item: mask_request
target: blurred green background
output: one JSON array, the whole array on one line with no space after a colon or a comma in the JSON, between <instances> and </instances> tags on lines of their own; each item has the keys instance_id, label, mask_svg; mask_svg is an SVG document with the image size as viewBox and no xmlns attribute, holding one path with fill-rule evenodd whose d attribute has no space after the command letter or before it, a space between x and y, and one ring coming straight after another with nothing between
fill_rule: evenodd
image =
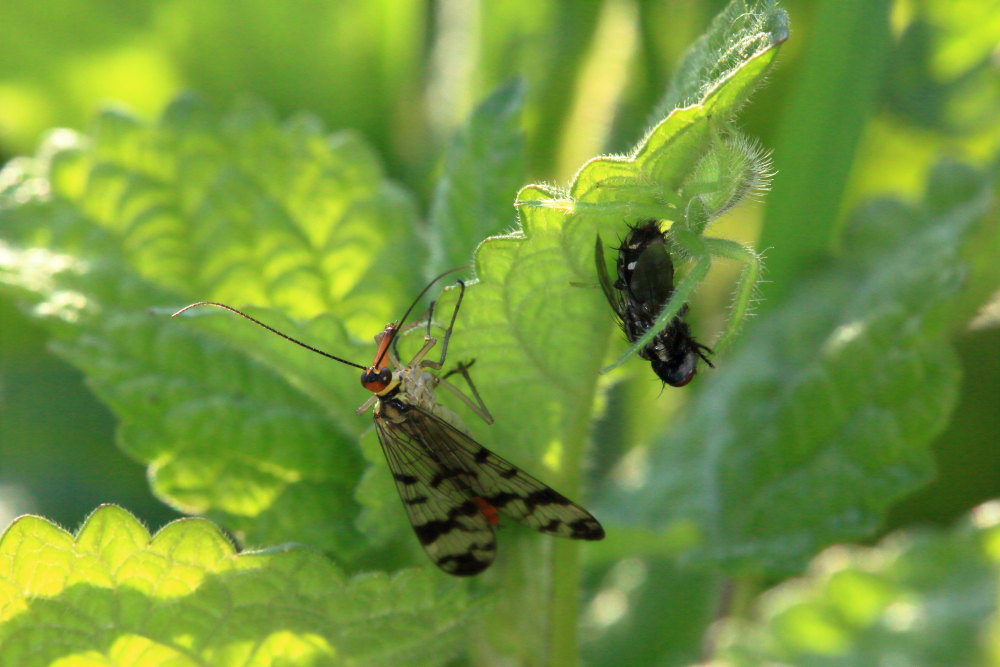
<instances>
[{"instance_id":1,"label":"blurred green background","mask_svg":"<svg viewBox=\"0 0 1000 667\"><path fill-rule=\"evenodd\" d=\"M416 193L427 212L436 171L452 134L476 103L513 76L524 78L527 92L523 123L528 154L524 182L567 183L581 163L596 154L627 151L642 135L680 56L726 3L716 0L611 0L587 2L497 2L392 0L210 3L191 0L133 3L92 0L5 0L0 6L0 160L33 153L44 133L55 126L85 130L95 111L112 104L151 119L181 91L194 91L223 108L246 95L264 101L283 117L305 110L321 117L329 128L355 128L377 148L390 176ZM741 127L773 151L777 176L765 206L742 211L714 228L715 235L750 241L769 251L767 297L778 298L790 286L780 280L810 253L782 254L782 242L812 249L815 256L837 251L836 221L860 199L878 192L917 196L930 164L944 154L980 163L991 160L998 144L1000 6L995 2L789 1L781 3L791 16L792 34L767 87L742 114ZM107 410L89 394L78 371L46 352L45 336L6 300L0 303L0 527L22 512L40 513L72 529L100 502L118 502L156 528L175 515L148 492L143 468L113 447L114 425ZM1000 491L1000 340L996 314L972 328L960 322L955 334L965 371L962 397L951 424L936 446L941 477L897 507L890 527L918 521L946 521ZM707 322L728 297L728 281L722 278L695 308ZM774 222L759 239L762 218Z\"/></svg>"}]
</instances>

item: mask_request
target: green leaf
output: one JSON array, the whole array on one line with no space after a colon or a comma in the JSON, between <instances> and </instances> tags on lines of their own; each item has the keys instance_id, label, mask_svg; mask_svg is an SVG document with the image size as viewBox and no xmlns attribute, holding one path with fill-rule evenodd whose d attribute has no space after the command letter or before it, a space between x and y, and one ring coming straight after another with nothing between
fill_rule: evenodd
<instances>
[{"instance_id":1,"label":"green leaf","mask_svg":"<svg viewBox=\"0 0 1000 667\"><path fill-rule=\"evenodd\" d=\"M617 238L625 222L647 217L677 221L686 218L695 202L704 207L706 190L746 194L764 175L746 172L750 162L764 168L766 161L749 159L756 152L746 144L738 168L731 170L748 183L704 183L699 180L705 163L725 159L741 141L735 138L731 120L764 78L787 34L787 16L771 2L748 2L733 0L713 23L712 42L734 46L726 56L723 71L681 70L679 77L700 75L715 78L697 79L697 85L677 84L698 89L697 102L664 110L667 116L658 122L628 156L604 156L590 160L580 168L567 192L541 186L528 187L517 196L520 208L550 208L576 216L566 223L575 227L569 241L582 250L588 238L591 252L595 231L602 231L602 237ZM592 256L579 263L575 249L569 258L575 271L588 271ZM728 195L717 208L704 212L709 216L717 215L734 203ZM733 165L716 165L716 172L728 172ZM705 45L696 45L691 52L697 54Z\"/></svg>"},{"instance_id":2,"label":"green leaf","mask_svg":"<svg viewBox=\"0 0 1000 667\"><path fill-rule=\"evenodd\" d=\"M127 452L149 466L154 491L172 505L215 518L252 544L297 540L334 550L346 561L356 556L363 543L353 526L359 508L351 499L362 464L356 437L367 424L352 413L365 397L350 370L316 363L311 355L243 323L214 313L172 321L165 316L190 301L208 299L273 308L251 312L292 334L361 362L370 354L370 346L358 343L393 317L421 281L419 263L403 263L390 273L383 268L403 253L420 258L410 200L386 181L368 148L352 133L330 135L306 116L279 125L265 108L250 103L222 115L193 99L182 99L167 109L159 123L149 127L117 112L99 116L89 139L58 130L35 158L7 165L0 217L5 252L0 281L33 304L31 311L59 337L58 350L90 375L93 388L121 419L120 442Z\"/></svg>"},{"instance_id":3,"label":"green leaf","mask_svg":"<svg viewBox=\"0 0 1000 667\"><path fill-rule=\"evenodd\" d=\"M13 523L0 538L0 663L28 667L53 664L57 660L83 664L198 665L296 664L437 665L449 662L459 650L463 621L471 616L462 588L428 572L404 571L393 577L366 574L348 580L322 556L301 548L284 548L263 552L237 553L215 525L198 518L172 522L152 537L134 517L116 506L102 506L90 516L75 536L38 517L24 516Z\"/></svg>"},{"instance_id":4,"label":"green leaf","mask_svg":"<svg viewBox=\"0 0 1000 667\"><path fill-rule=\"evenodd\" d=\"M450 359L476 362L470 373L496 421L490 428L480 427L474 416L458 406L477 439L574 499L579 499L579 478L597 396L598 378L614 323L601 290L579 287L594 282L594 240L599 231L604 238L616 238L627 222L649 210L663 213L663 200L682 187L711 144L719 123L724 123L768 71L782 34L774 36L713 87L701 104L675 111L655 126L629 157L598 157L583 165L566 193L548 186L527 186L518 193L521 229L508 236L488 239L477 248L475 265L478 282L470 287L462 306L461 323L451 340ZM557 541L552 546L556 566L551 583L544 568L528 569L529 585L507 591L507 599L494 612L502 621L491 634L491 645L509 644L499 635L515 627L527 632L546 625L548 590L560 606L554 612L552 650L556 655L573 655L576 618L576 545ZM540 561L547 546L537 540L526 548L531 563ZM454 303L453 293L441 296L438 313L449 313ZM746 23L737 20L730 28L739 31ZM515 647L505 656L518 655Z\"/></svg>"},{"instance_id":5,"label":"green leaf","mask_svg":"<svg viewBox=\"0 0 1000 667\"><path fill-rule=\"evenodd\" d=\"M284 342L227 315L197 311L179 321L162 316L191 299L228 301L290 334L350 359L365 360L355 338L369 335L406 306L424 263L418 253L409 201L385 182L367 148L349 133L328 138L310 118L279 125L262 107L249 104L221 116L194 100L180 100L151 128L118 113L101 116L89 141L57 134L37 157L7 171L0 225L9 252L2 282L35 305L32 312L60 336L58 350L87 372L100 396L120 416L123 447L150 466L155 491L174 505L216 518L242 539L259 545L297 539L327 549L347 567L359 562L391 568L399 549L373 551L406 529L381 460L369 475L380 494L362 485L355 496L366 508L359 532L352 494L362 463L356 444L366 422L350 413L364 397L349 377ZM583 166L568 194L581 211L569 216L559 203L562 193L533 185L521 190L522 232L482 244L476 256L478 284L470 287L449 359L477 359L473 372L498 422L491 430L474 425L473 433L563 492L575 495L611 319L601 293L572 285L593 275L592 248L598 228L612 236L621 224L621 207L656 205L685 184L726 122L768 69L779 41L772 39L709 88L703 103L675 112L651 131L630 158L599 158ZM576 545L555 543L554 569L536 567L549 543L536 537L522 542L514 531L505 535L502 562L489 576L502 576L522 565L524 580L497 604L503 622L489 628L490 645L513 659L539 654L546 646L510 641L549 626L552 655L571 656L575 645L577 569ZM483 108L487 118L510 118L513 89ZM452 290L438 303L438 321L447 317L455 298ZM402 339L403 356L420 342L417 334ZM395 528L377 514L393 505ZM574 325L553 330L554 318Z\"/></svg>"},{"instance_id":6,"label":"green leaf","mask_svg":"<svg viewBox=\"0 0 1000 667\"><path fill-rule=\"evenodd\" d=\"M713 20L708 29L689 49L679 64L655 116L663 116L674 110L700 103L713 91L746 66L747 62L787 39L789 35L788 15L779 9L775 0L742 0L729 3ZM749 91L743 90L742 94L747 95Z\"/></svg>"},{"instance_id":7,"label":"green leaf","mask_svg":"<svg viewBox=\"0 0 1000 667\"><path fill-rule=\"evenodd\" d=\"M36 158L7 168L0 225L10 251L2 282L35 305L32 312L60 336L59 351L87 372L98 394L120 416L122 447L149 466L155 492L176 507L210 516L252 544L300 540L332 550L346 565L369 545L353 526L360 508L351 500L362 463L356 440L366 421L351 414L364 397L349 376L246 324L214 312L174 322L158 317L188 301L207 299L258 306L248 312L287 332L347 358L364 361L371 349L354 344L404 309L423 267L408 199L388 184L367 148L350 133L329 136L309 117L280 124L260 105L248 104L222 116L192 98L173 104L154 127L119 113L103 114L88 139L57 132ZM572 495L592 409L599 360L612 324L599 294L569 284L592 274L592 246L597 227L621 224L615 215L567 217L556 208L524 209L524 233L485 244L476 259L480 284L470 289L450 358L477 358L476 376L499 422L484 439L525 467L540 460L565 473L561 488ZM651 132L632 160L602 158L585 165L571 191L580 204L619 204L633 193L676 190L711 140L709 118L727 118L765 72L774 55L774 39L715 84L703 104L675 113ZM481 111L485 128L510 117L518 97L514 88L501 92ZM572 335L552 336L549 304L560 303L559 317L578 323ZM397 501L361 488L356 497L372 512ZM550 192L529 186L519 198L527 206ZM380 461L370 474L386 490L388 477ZM395 534L405 531L405 520L396 512ZM437 312L448 312L447 296Z\"/></svg>"},{"instance_id":8,"label":"green leaf","mask_svg":"<svg viewBox=\"0 0 1000 667\"><path fill-rule=\"evenodd\" d=\"M508 236L488 239L476 250L477 283L470 288L462 308L461 327L451 340L450 357L477 360L472 372L496 420L483 440L504 444L504 451L545 461L554 468L571 471L577 469L597 385L597 375L612 327L608 306L600 290L580 288L579 283L594 284L593 248L596 234L615 239L627 221L647 210L663 211L662 199L681 187L712 141L712 124L732 114L759 81L774 58L781 32L717 84L701 104L675 111L654 127L630 157L599 157L584 164L566 193L540 184L525 187L517 194L522 229ZM761 21L734 20L734 40L745 37L739 30ZM445 294L437 312L448 313L454 298Z\"/></svg>"},{"instance_id":9,"label":"green leaf","mask_svg":"<svg viewBox=\"0 0 1000 667\"><path fill-rule=\"evenodd\" d=\"M947 338L949 310L969 292L980 294L983 279L992 281L994 271L980 262L1000 250L1000 238L986 216L994 201L992 176L960 165L944 164L934 172L922 208L884 201L860 212L850 225L842 258L802 279L791 298L759 320L720 372L702 382L679 423L652 448L645 467L612 502L624 516L647 525L690 524L700 529L703 545L689 556L699 563L711 562L731 570L783 572L796 569L823 546L868 535L876 529L890 504L929 479L934 470L928 446L949 420L958 389L958 364Z\"/></svg>"},{"instance_id":10,"label":"green leaf","mask_svg":"<svg viewBox=\"0 0 1000 667\"><path fill-rule=\"evenodd\" d=\"M814 560L806 577L785 584L763 597L750 621L731 620L721 626L718 665L792 664L805 666L899 664L915 666L995 664L997 592L1000 575L1000 507L993 503L975 509L971 519L948 531L905 532L890 536L873 548L833 547Z\"/></svg>"},{"instance_id":11,"label":"green leaf","mask_svg":"<svg viewBox=\"0 0 1000 667\"><path fill-rule=\"evenodd\" d=\"M524 98L524 83L516 79L499 88L474 111L462 132L453 139L446 155L444 169L436 187L429 223L432 258L430 264L432 274L467 263L475 247L482 239L501 232L509 226L513 209L513 194L523 180L524 166L524 144L520 124L520 115Z\"/></svg>"}]
</instances>

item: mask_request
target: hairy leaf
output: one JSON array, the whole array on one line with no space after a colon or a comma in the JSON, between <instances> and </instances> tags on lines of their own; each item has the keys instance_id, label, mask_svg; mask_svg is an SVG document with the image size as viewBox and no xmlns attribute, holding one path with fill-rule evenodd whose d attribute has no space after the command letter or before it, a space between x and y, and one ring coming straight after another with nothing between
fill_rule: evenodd
<instances>
[{"instance_id":1,"label":"hairy leaf","mask_svg":"<svg viewBox=\"0 0 1000 667\"><path fill-rule=\"evenodd\" d=\"M425 264L409 199L386 181L366 146L349 132L329 136L309 117L278 124L267 110L251 103L221 115L194 99L181 99L153 126L116 112L100 116L88 138L57 132L34 159L12 164L5 173L0 224L5 244L3 284L32 304L32 312L59 337L58 350L86 371L96 390L121 419L121 442L126 451L149 465L154 490L175 507L212 516L252 545L295 539L328 549L347 567L388 535L367 529L377 524L398 533L406 526L380 461L370 474L386 493L362 486L356 497L369 511L359 532L354 488L363 464L356 443L367 422L351 413L365 397L350 370L323 361L228 314L194 310L178 321L164 316L189 301L208 299L228 302L288 333L353 361L366 362L371 347L358 344L400 313L418 289ZM732 40L756 45L704 80L704 99L658 123L629 157L599 157L583 167L566 193L537 185L521 190L522 230L484 242L476 257L477 284L470 287L449 356L452 361L475 359L474 376L498 422L492 429L472 425L473 434L568 494L573 495L597 389L597 373L612 323L599 291L576 286L593 278L592 247L598 229L613 239L627 215L671 201L731 117L766 73L786 32L782 13L769 3L734 3L740 10L724 22ZM496 120L504 137L518 96L512 88L485 105L466 133L472 151ZM437 306L436 321L448 318L456 291L449 291ZM475 237L464 218L451 222L465 240ZM402 340L404 353L420 344L419 332ZM484 204L498 192L491 186L470 203ZM448 178L464 177L453 164ZM376 555L392 563L391 550Z\"/></svg>"},{"instance_id":2,"label":"hairy leaf","mask_svg":"<svg viewBox=\"0 0 1000 667\"><path fill-rule=\"evenodd\" d=\"M976 269L981 259L997 252L1000 240L987 222L993 201L991 176L956 164L944 164L934 173L921 209L887 201L861 212L850 226L843 257L803 279L790 299L755 323L739 350L725 360L725 370L702 382L681 421L652 448L646 466L613 501L623 516L657 526L688 523L700 529L703 543L691 559L746 571L787 571L801 567L819 548L837 541L862 538L878 527L889 504L928 480L933 471L928 445L946 424L955 402L959 380L957 359L947 338L946 315L967 289L978 292L981 277L993 274L991 268Z\"/></svg>"}]
</instances>

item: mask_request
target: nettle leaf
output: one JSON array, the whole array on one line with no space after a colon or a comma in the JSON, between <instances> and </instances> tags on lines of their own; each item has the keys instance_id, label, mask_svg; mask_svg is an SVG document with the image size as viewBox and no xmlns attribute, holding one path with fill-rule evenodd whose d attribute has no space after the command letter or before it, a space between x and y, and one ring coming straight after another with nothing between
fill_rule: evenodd
<instances>
[{"instance_id":1,"label":"nettle leaf","mask_svg":"<svg viewBox=\"0 0 1000 667\"><path fill-rule=\"evenodd\" d=\"M928 480L934 471L929 446L948 421L958 393L959 366L947 336L948 311L968 292L981 293L981 278L994 271L982 260L1000 251L1000 240L985 222L993 201L991 177L957 164L943 164L933 173L922 208L884 201L861 211L848 227L842 257L802 279L791 298L763 316L747 334L742 346L725 360L725 371L704 378L679 421L651 447L640 471L610 503L627 519L661 527L685 523L701 532L702 547L689 554L694 562L718 564L732 571L786 571L798 569L823 546L868 535L877 528L889 504Z\"/></svg>"},{"instance_id":2,"label":"nettle leaf","mask_svg":"<svg viewBox=\"0 0 1000 667\"><path fill-rule=\"evenodd\" d=\"M816 558L805 577L787 583L764 595L750 621L730 620L720 623L718 665L792 664L797 665L869 665L893 663L917 666L991 664L991 656L995 659L997 592L1000 575L1000 507L992 503L975 509L970 519L952 530L893 535L871 548L833 547Z\"/></svg>"},{"instance_id":3,"label":"nettle leaf","mask_svg":"<svg viewBox=\"0 0 1000 667\"><path fill-rule=\"evenodd\" d=\"M713 20L708 29L689 49L679 64L655 116L657 119L673 110L700 103L722 82L737 74L748 62L774 46L775 42L786 40L789 30L787 13L779 9L775 0L730 2Z\"/></svg>"},{"instance_id":4,"label":"nettle leaf","mask_svg":"<svg viewBox=\"0 0 1000 667\"><path fill-rule=\"evenodd\" d=\"M158 123L148 126L114 111L98 117L89 138L56 131L35 159L13 161L4 172L0 226L4 262L0 282L33 305L30 311L58 335L57 351L86 371L93 388L121 419L120 444L129 454L149 465L154 492L175 507L216 518L252 545L301 540L351 558L364 544L353 524L359 509L351 497L363 465L356 438L369 424L352 413L366 396L357 383L357 372L332 362L317 364L315 356L230 316L202 311L182 320L169 320L169 313L192 301L207 299L257 306L249 311L290 334L362 363L370 354L370 336L396 315L421 282L419 261L398 263L399 256L421 257L410 199L385 180L370 150L352 133L330 134L308 117L278 124L265 109L250 103L222 116L193 99L183 99L168 108Z\"/></svg>"},{"instance_id":5,"label":"nettle leaf","mask_svg":"<svg viewBox=\"0 0 1000 667\"><path fill-rule=\"evenodd\" d=\"M58 334L58 350L86 371L96 391L120 417L122 448L149 465L154 491L173 505L217 519L252 545L298 540L330 550L347 563L369 544L353 526L359 509L352 496L363 462L356 443L369 422L351 414L364 397L351 373L220 312L167 321L163 315L191 300L226 301L297 337L346 358L365 361L371 346L359 344L400 312L418 288L424 262L410 200L386 182L366 146L350 133L330 136L308 117L281 124L253 103L221 116L193 99L173 104L152 127L117 112L101 115L88 139L57 132L34 160L16 161L4 173L0 227L5 245L3 284L34 305L31 312ZM652 130L630 157L597 158L583 167L567 193L532 185L520 191L522 232L484 242L475 260L479 283L470 288L449 358L477 360L474 372L498 424L474 432L520 465L541 461L564 475L562 480L539 474L571 495L590 423L600 363L612 324L600 291L573 285L593 279L592 247L599 228L611 239L622 225L622 208L639 215L644 206L660 207L686 179L773 62L777 45L787 37L783 14L768 3L737 3L725 27L734 43L757 44L705 82L702 102L674 112ZM512 87L485 104L467 136L470 151L480 146L479 132L508 136L518 96ZM380 503L362 491L359 496L370 510L397 501L391 492ZM437 312L448 313L455 291L444 294ZM466 231L466 219L446 223ZM474 197L493 198L489 188ZM508 173L508 160L494 171Z\"/></svg>"},{"instance_id":6,"label":"nettle leaf","mask_svg":"<svg viewBox=\"0 0 1000 667\"><path fill-rule=\"evenodd\" d=\"M348 579L323 556L300 547L239 554L214 525L202 519L183 519L169 524L153 536L130 514L115 506L102 506L89 517L75 536L40 518L25 515L11 524L0 538L0 663L28 667L72 660L74 664L221 665L273 664L278 659L296 664L439 665L453 659L461 647L463 621L473 615L462 586L425 571L403 571L394 576L366 575Z\"/></svg>"},{"instance_id":7,"label":"nettle leaf","mask_svg":"<svg viewBox=\"0 0 1000 667\"><path fill-rule=\"evenodd\" d=\"M752 30L759 48L716 80L706 83L706 96L701 103L669 113L628 156L597 157L583 165L566 192L541 184L524 187L518 194L521 229L513 234L488 239L476 250L476 283L469 291L462 309L462 327L451 340L452 359L474 359L476 384L497 420L484 439L504 444L504 450L515 456L539 458L555 468L575 470L587 432L600 369L614 321L595 280L594 249L596 234L615 240L638 216L663 214L665 198L669 199L704 157L719 129L752 92L767 71L787 33L783 28L773 33L759 33L760 25L785 25L782 12L768 3L732 3L741 10L726 24L731 41L749 40L745 31ZM441 312L448 312L454 297L442 296ZM763 18L756 13L766 11L774 12Z\"/></svg>"},{"instance_id":8,"label":"nettle leaf","mask_svg":"<svg viewBox=\"0 0 1000 667\"><path fill-rule=\"evenodd\" d=\"M164 315L195 299L228 302L304 341L356 362L371 359L370 336L399 314L418 291L426 268L411 202L385 179L367 147L351 133L328 135L310 118L277 123L265 109L249 104L221 116L194 100L180 100L151 126L116 112L101 115L88 139L57 132L35 159L12 163L0 178L0 236L3 262L0 283L32 306L30 311L56 334L59 352L84 369L95 390L121 419L121 446L149 467L155 493L172 504L217 520L252 545L296 540L326 550L344 567L392 567L398 553L374 548L385 541L355 527L362 504L370 515L389 503L400 531L407 529L383 466L381 495L354 489L364 465L357 441L371 421L352 415L364 398L354 370L339 368L225 313L198 310L178 321ZM574 496L613 319L599 289L578 286L594 282L593 247L598 231L611 240L636 216L662 213L730 128L732 117L765 75L787 33L784 14L770 2L736 2L715 37L747 45L725 68L705 75L698 103L670 112L628 156L597 158L584 165L567 191L529 185L519 193L521 231L485 241L475 255L477 283L470 286L449 354L451 362L477 360L471 372L497 421L493 427L472 426L476 437L568 495ZM572 544L536 538L522 546L504 536L499 569L520 567L531 581L497 604L503 620L486 628L492 646L511 656L537 655L546 649L520 640L552 625L553 654L573 651L578 580ZM482 132L508 136L518 97L512 89L484 107ZM434 222L473 239L472 218L450 215L459 208L452 202ZM448 321L456 290L441 295L434 320ZM554 543L553 568L538 567L539 551ZM401 340L404 356L422 342L419 330ZM366 617L363 632L381 635L377 612ZM195 609L198 620L217 611L214 599ZM493 199L495 188L473 188L474 198ZM467 149L479 150L477 129L469 131ZM511 161L503 160L494 171L509 174ZM247 644L261 635L247 623ZM533 585L551 573L552 586ZM463 252L449 245L446 258Z\"/></svg>"},{"instance_id":9,"label":"nettle leaf","mask_svg":"<svg viewBox=\"0 0 1000 667\"><path fill-rule=\"evenodd\" d=\"M527 186L518 193L521 229L511 235L486 239L475 252L476 282L467 292L449 354L453 361L476 360L471 372L481 394L497 421L487 428L467 410L457 406L478 440L575 500L580 500L579 473L593 418L601 369L614 325L608 305L596 282L593 250L597 232L612 240L625 230L625 224L649 209L662 214L664 201L682 185L710 147L716 135L765 75L786 32L766 33L758 50L710 86L702 103L675 111L653 128L630 156L596 158L583 166L566 192L547 186ZM496 571L502 572L506 563L532 563L521 568L533 584L509 593L493 610L497 618L510 619L491 628L490 645L505 646L505 658L526 653L500 634L529 635L548 620L543 616L549 589L557 599L571 599L577 584L570 542L552 540L518 544L504 534ZM728 24L732 39L743 39L742 30L758 22L739 19ZM454 292L442 295L438 307L442 320L454 305ZM545 561L548 548L553 550L554 573L533 565ZM760 3L739 3L744 12L759 11ZM575 616L566 621L555 620L575 627ZM601 551L600 543L586 551Z\"/></svg>"}]
</instances>

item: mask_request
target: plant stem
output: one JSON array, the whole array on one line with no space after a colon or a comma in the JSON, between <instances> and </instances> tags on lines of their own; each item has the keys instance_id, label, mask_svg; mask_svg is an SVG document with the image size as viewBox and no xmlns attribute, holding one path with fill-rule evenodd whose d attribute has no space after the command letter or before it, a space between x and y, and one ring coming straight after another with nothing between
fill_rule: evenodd
<instances>
[{"instance_id":1,"label":"plant stem","mask_svg":"<svg viewBox=\"0 0 1000 667\"><path fill-rule=\"evenodd\" d=\"M579 593L580 561L580 542L573 540L554 540L550 565L551 577L549 664L554 667L573 667L578 664L578 634L580 599ZM567 413L568 425L566 431L561 484L570 498L578 499L580 495L580 479L597 385L598 376L596 372L591 378L589 387L584 387L568 407ZM610 337L605 337L605 345Z\"/></svg>"},{"instance_id":2,"label":"plant stem","mask_svg":"<svg viewBox=\"0 0 1000 667\"><path fill-rule=\"evenodd\" d=\"M560 540L554 543L551 567L552 573L549 657L548 664L554 667L571 667L578 664L578 636L579 584L579 545L571 540Z\"/></svg>"}]
</instances>

